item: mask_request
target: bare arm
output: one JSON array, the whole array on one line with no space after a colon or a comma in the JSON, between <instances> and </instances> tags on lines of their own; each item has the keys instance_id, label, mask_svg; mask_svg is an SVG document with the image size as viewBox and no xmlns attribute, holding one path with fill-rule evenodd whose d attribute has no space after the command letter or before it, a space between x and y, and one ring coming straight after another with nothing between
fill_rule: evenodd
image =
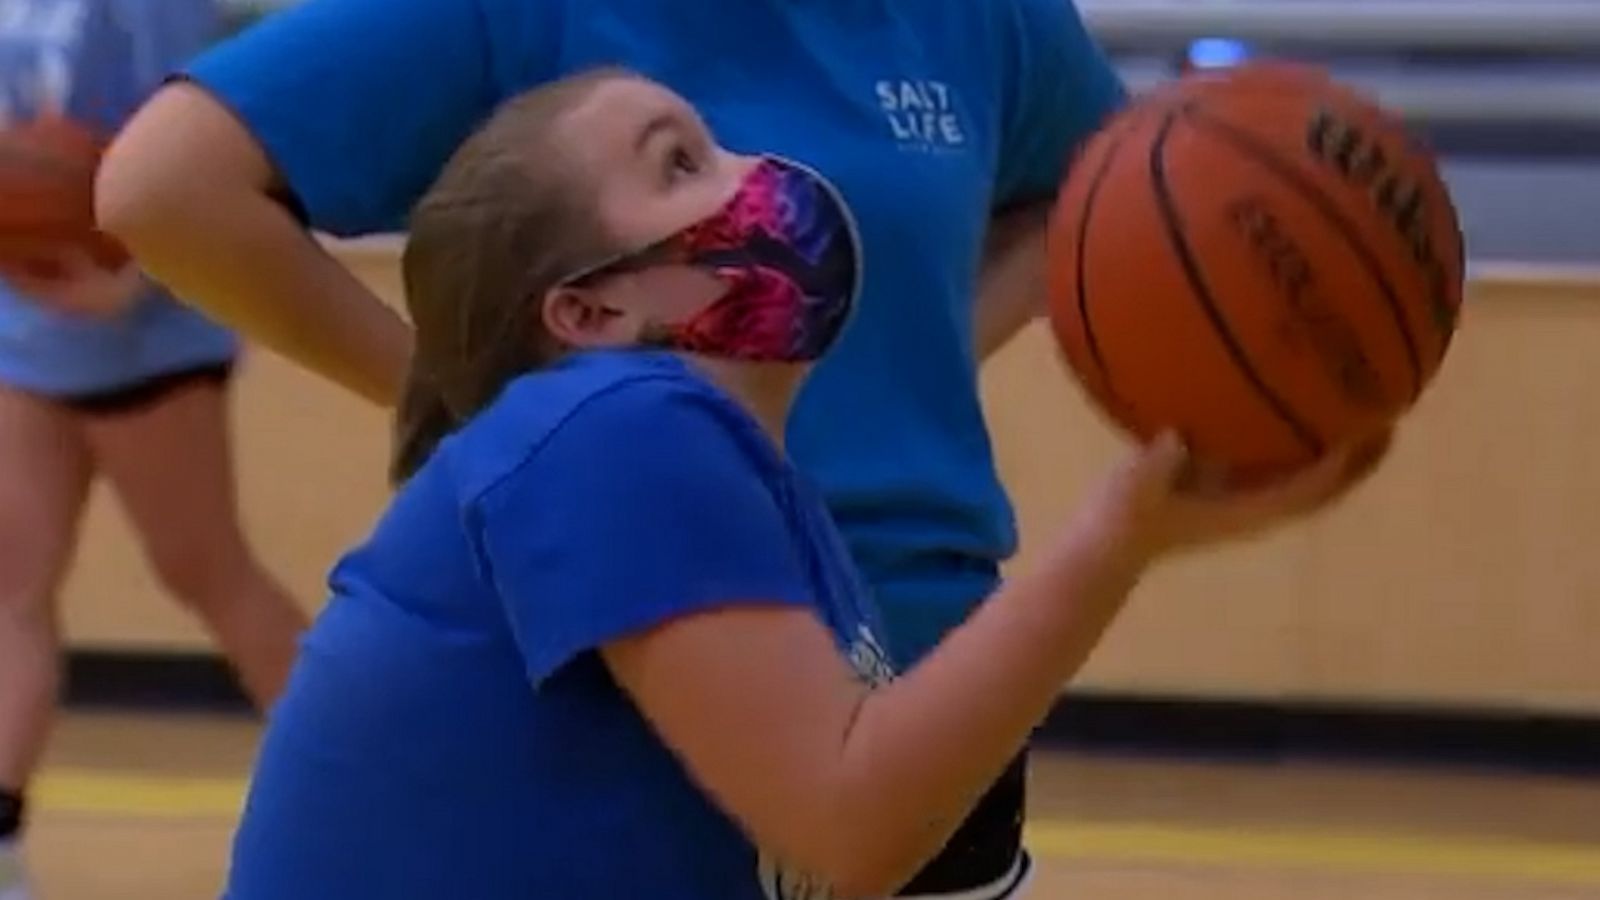
<instances>
[{"instance_id":1,"label":"bare arm","mask_svg":"<svg viewBox=\"0 0 1600 900\"><path fill-rule=\"evenodd\" d=\"M1032 321L1042 315L1046 308L1045 266L1046 230L1050 208L1049 203L1036 203L996 215L990 225L975 305L974 339L979 361L986 360L1004 346Z\"/></svg>"},{"instance_id":2,"label":"bare arm","mask_svg":"<svg viewBox=\"0 0 1600 900\"><path fill-rule=\"evenodd\" d=\"M1126 90L1117 71L1087 31L1072 0L1000 0L1016 14L1006 45L1015 87L1002 101L1003 127L994 203L1000 211L992 220L976 305L975 346L980 360L988 358L1045 310L1045 235L1050 207L1074 151L1125 102Z\"/></svg>"},{"instance_id":3,"label":"bare arm","mask_svg":"<svg viewBox=\"0 0 1600 900\"><path fill-rule=\"evenodd\" d=\"M1298 481L1259 496L1205 501L1182 498L1171 488L1184 460L1170 445L1147 453L1113 477L1066 537L1036 570L1007 584L922 664L876 693L854 681L822 626L804 610L745 605L689 616L606 647L603 654L619 682L713 798L743 825L758 845L850 896L886 896L897 889L940 849L1086 659L1123 604L1146 561L1163 550L1248 533L1289 514L1314 509L1347 484L1345 459L1334 459Z\"/></svg>"},{"instance_id":4,"label":"bare arm","mask_svg":"<svg viewBox=\"0 0 1600 900\"><path fill-rule=\"evenodd\" d=\"M126 243L145 270L179 296L218 320L376 403L392 405L398 395L411 350L410 330L404 321L331 257L272 193L279 186L272 166L258 143L232 115L201 88L180 82L164 88L135 116L106 154L97 185L96 212L102 227Z\"/></svg>"},{"instance_id":5,"label":"bare arm","mask_svg":"<svg viewBox=\"0 0 1600 900\"><path fill-rule=\"evenodd\" d=\"M822 626L809 614L793 609L745 607L694 617L607 648L606 657L616 676L708 790L764 846L787 862L829 881L845 896L888 896L939 850L1035 727L1121 606L1138 567L1118 564L1082 544L1068 548L1032 577L1010 584L922 665L876 693L855 682Z\"/></svg>"}]
</instances>

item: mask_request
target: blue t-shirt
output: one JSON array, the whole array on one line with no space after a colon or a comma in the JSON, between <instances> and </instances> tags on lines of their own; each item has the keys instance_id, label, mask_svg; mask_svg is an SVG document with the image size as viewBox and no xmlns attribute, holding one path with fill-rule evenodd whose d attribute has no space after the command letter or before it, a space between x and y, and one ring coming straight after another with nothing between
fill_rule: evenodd
<instances>
[{"instance_id":1,"label":"blue t-shirt","mask_svg":"<svg viewBox=\"0 0 1600 900\"><path fill-rule=\"evenodd\" d=\"M286 694L273 712L236 844L227 895L232 900L358 900L366 898L759 900L765 863L737 826L706 798L609 675L597 648L681 616L733 603L763 602L812 609L860 676L876 684L888 676L869 602L822 502L741 409L669 354L605 353L575 358L551 371L522 378L437 453L400 491L366 543L343 559L332 576L333 597L308 636Z\"/></svg>"},{"instance_id":2,"label":"blue t-shirt","mask_svg":"<svg viewBox=\"0 0 1600 900\"><path fill-rule=\"evenodd\" d=\"M218 19L212 0L0 0L0 127L48 112L63 113L109 136L171 69L181 65L215 39ZM127 312L109 321L62 316L12 292L0 281L0 383L55 396L76 396L118 389L161 374L231 360L237 351L233 335L153 288Z\"/></svg>"},{"instance_id":3,"label":"blue t-shirt","mask_svg":"<svg viewBox=\"0 0 1600 900\"><path fill-rule=\"evenodd\" d=\"M898 656L915 659L991 591L999 562L1015 550L1014 521L995 469L977 390L973 300L987 224L995 210L1053 196L1071 151L1123 98L1120 82L1065 0L307 0L199 59L189 74L231 106L264 144L316 228L347 235L397 229L450 153L499 101L551 79L601 64L622 64L674 88L699 108L721 141L735 150L776 152L817 167L842 189L858 219L864 242L864 290L853 324L810 382L794 412L788 444L798 463L816 478L883 608Z\"/></svg>"}]
</instances>

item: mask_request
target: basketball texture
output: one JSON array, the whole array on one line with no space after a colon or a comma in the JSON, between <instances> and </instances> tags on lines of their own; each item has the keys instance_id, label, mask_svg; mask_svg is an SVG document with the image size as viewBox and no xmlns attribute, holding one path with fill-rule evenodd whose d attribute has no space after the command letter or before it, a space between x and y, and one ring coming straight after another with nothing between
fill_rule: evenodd
<instances>
[{"instance_id":1,"label":"basketball texture","mask_svg":"<svg viewBox=\"0 0 1600 900\"><path fill-rule=\"evenodd\" d=\"M1050 313L1057 341L1085 389L1116 422L1142 439L1170 427L1183 435L1196 455L1245 475L1273 475L1304 465L1340 443L1375 435L1413 405L1440 366L1456 326L1463 288L1463 244L1454 207L1432 156L1393 115L1315 69L1285 64L1260 64L1183 78L1136 101L1085 145L1060 192L1049 233Z\"/></svg>"},{"instance_id":2,"label":"basketball texture","mask_svg":"<svg viewBox=\"0 0 1600 900\"><path fill-rule=\"evenodd\" d=\"M35 257L63 245L79 245L109 269L119 266L128 259L121 246L96 228L93 207L94 181L103 146L92 132L69 120L51 117L32 120L0 131L0 261L10 265L29 265Z\"/></svg>"}]
</instances>

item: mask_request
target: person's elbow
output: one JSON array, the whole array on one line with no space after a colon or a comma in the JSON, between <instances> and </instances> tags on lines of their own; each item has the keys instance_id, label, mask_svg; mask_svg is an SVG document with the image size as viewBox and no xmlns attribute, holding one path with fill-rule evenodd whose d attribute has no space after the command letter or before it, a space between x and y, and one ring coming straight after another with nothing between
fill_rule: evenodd
<instances>
[{"instance_id":1,"label":"person's elbow","mask_svg":"<svg viewBox=\"0 0 1600 900\"><path fill-rule=\"evenodd\" d=\"M868 827L861 827L856 830L859 836L846 851L836 866L835 889L844 897L889 897L897 894L938 854L949 834L944 834L942 838L903 830L897 839L884 840L884 832Z\"/></svg>"},{"instance_id":2,"label":"person's elbow","mask_svg":"<svg viewBox=\"0 0 1600 900\"><path fill-rule=\"evenodd\" d=\"M153 238L170 230L171 223L182 220L170 195L161 191L141 166L129 162L124 154L107 157L107 164L103 165L96 182L94 210L98 229L122 242L137 257L144 257Z\"/></svg>"},{"instance_id":3,"label":"person's elbow","mask_svg":"<svg viewBox=\"0 0 1600 900\"><path fill-rule=\"evenodd\" d=\"M194 86L178 83L160 90L125 126L103 155L95 186L95 214L98 228L124 243L143 262L159 262L145 257L162 255L165 249L185 242L185 233L204 226L205 212L230 190L261 193L271 172L253 138L217 102Z\"/></svg>"},{"instance_id":4,"label":"person's elbow","mask_svg":"<svg viewBox=\"0 0 1600 900\"><path fill-rule=\"evenodd\" d=\"M813 878L829 885L835 896L846 898L875 898L892 896L913 878L918 868L881 851L881 846L873 836L846 837L839 832L817 842L832 845L822 852L800 853L791 858L791 864ZM846 828L847 833L855 830Z\"/></svg>"},{"instance_id":5,"label":"person's elbow","mask_svg":"<svg viewBox=\"0 0 1600 900\"><path fill-rule=\"evenodd\" d=\"M872 854L857 853L839 861L833 868L834 872L822 874L837 896L849 898L876 898L893 896L915 876L917 867L900 865L874 859Z\"/></svg>"},{"instance_id":6,"label":"person's elbow","mask_svg":"<svg viewBox=\"0 0 1600 900\"><path fill-rule=\"evenodd\" d=\"M886 797L881 801L853 792L856 796L844 798L812 823L800 854L810 859L796 863L809 864L810 875L829 884L837 896L853 898L890 897L902 889L942 847L947 830L940 828L925 829L908 822L904 805Z\"/></svg>"},{"instance_id":7,"label":"person's elbow","mask_svg":"<svg viewBox=\"0 0 1600 900\"><path fill-rule=\"evenodd\" d=\"M148 232L171 216L175 198L174 170L183 166L184 140L170 131L175 125L170 114L163 110L165 96L158 95L147 107L134 116L107 149L100 164L94 191L94 207L97 224L100 229L129 245L137 245ZM151 118L168 120L152 124Z\"/></svg>"}]
</instances>

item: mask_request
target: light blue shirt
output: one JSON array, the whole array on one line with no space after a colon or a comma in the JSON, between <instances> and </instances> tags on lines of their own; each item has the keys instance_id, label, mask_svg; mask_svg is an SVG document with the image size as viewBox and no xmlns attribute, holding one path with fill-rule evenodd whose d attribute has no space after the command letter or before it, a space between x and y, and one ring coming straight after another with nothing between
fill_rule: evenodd
<instances>
[{"instance_id":1,"label":"light blue shirt","mask_svg":"<svg viewBox=\"0 0 1600 900\"><path fill-rule=\"evenodd\" d=\"M162 79L214 39L219 22L212 0L0 0L0 124L27 120L43 111L62 112L110 135ZM157 289L147 292L128 312L111 320L91 320L55 314L0 285L0 383L52 396L79 396L119 389L157 375L231 360L237 351L234 336Z\"/></svg>"}]
</instances>

